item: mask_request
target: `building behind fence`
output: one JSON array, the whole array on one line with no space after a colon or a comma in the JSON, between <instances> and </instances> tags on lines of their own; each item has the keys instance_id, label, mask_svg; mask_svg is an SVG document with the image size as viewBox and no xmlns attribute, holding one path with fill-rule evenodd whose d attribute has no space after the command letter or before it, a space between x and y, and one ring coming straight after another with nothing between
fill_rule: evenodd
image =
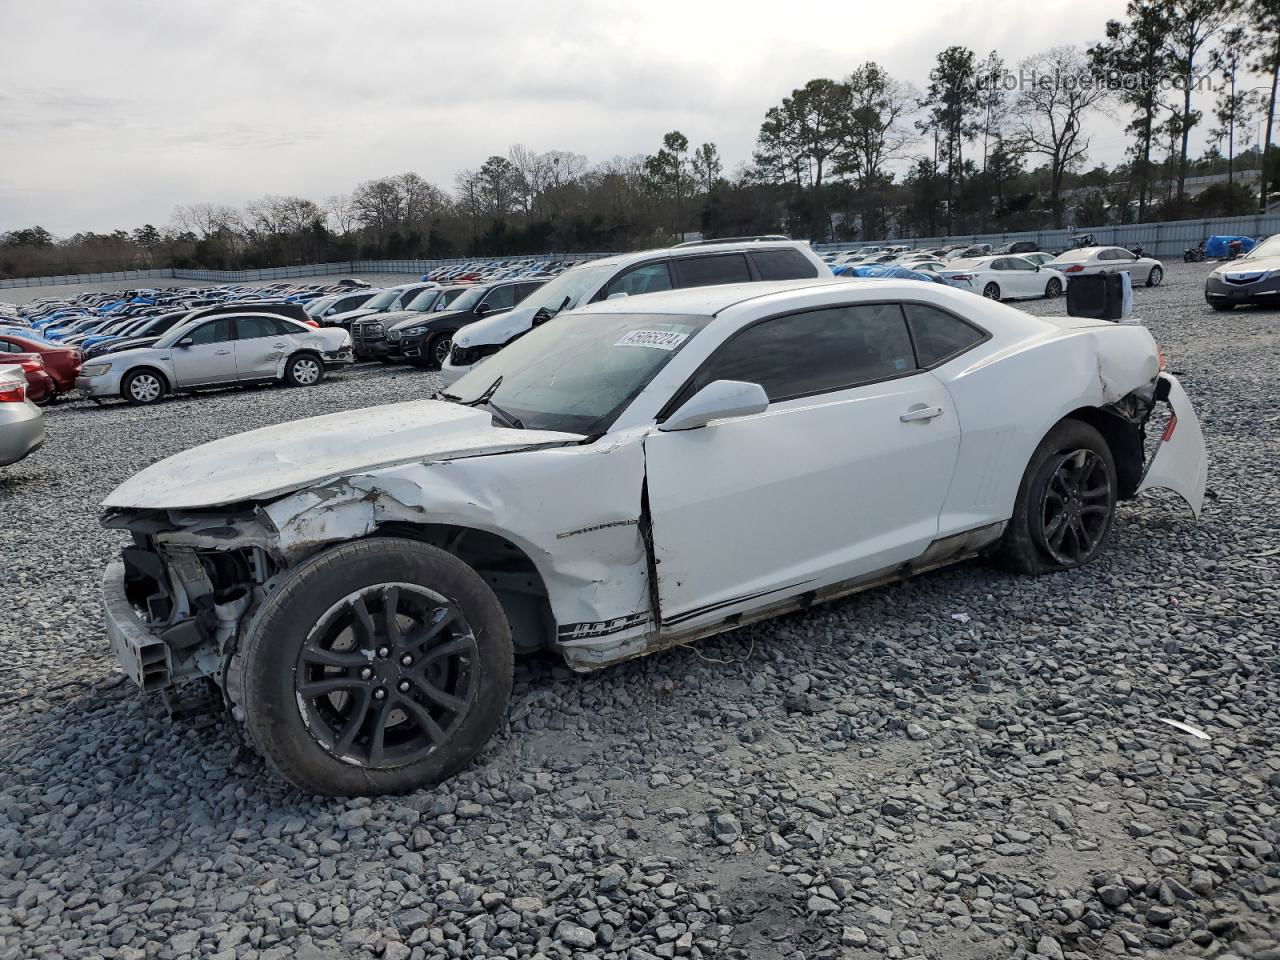
<instances>
[{"instance_id":1,"label":"building behind fence","mask_svg":"<svg viewBox=\"0 0 1280 960\"><path fill-rule=\"evenodd\" d=\"M1043 250L1054 251L1064 249L1072 236L1092 232L1099 244L1132 247L1140 243L1150 257L1179 258L1184 250L1213 235L1240 235L1261 238L1280 232L1280 214L1262 214L1250 216L1050 230L910 238L813 245L821 252L854 249L873 243L908 243L915 247L932 247L963 243L989 243L993 245L1029 240ZM607 253L535 254L517 257L350 261L234 271L170 268L0 280L0 289L89 283L186 280L220 283L241 283L353 274L421 274L442 266L522 259L594 259L612 255Z\"/></svg>"}]
</instances>

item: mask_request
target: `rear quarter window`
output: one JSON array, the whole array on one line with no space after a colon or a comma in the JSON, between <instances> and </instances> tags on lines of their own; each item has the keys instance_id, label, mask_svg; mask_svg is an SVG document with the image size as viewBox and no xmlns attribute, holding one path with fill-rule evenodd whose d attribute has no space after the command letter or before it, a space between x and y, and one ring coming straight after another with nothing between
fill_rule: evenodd
<instances>
[{"instance_id":1,"label":"rear quarter window","mask_svg":"<svg viewBox=\"0 0 1280 960\"><path fill-rule=\"evenodd\" d=\"M750 256L762 280L810 279L819 276L816 266L797 250L786 249L751 251Z\"/></svg>"},{"instance_id":2,"label":"rear quarter window","mask_svg":"<svg viewBox=\"0 0 1280 960\"><path fill-rule=\"evenodd\" d=\"M745 282L749 282L751 278L745 255L740 253L709 256L677 258L673 262L680 287L692 287Z\"/></svg>"},{"instance_id":3,"label":"rear quarter window","mask_svg":"<svg viewBox=\"0 0 1280 960\"><path fill-rule=\"evenodd\" d=\"M919 366L925 368L933 367L962 353L986 339L987 333L971 325L953 314L923 304L905 303L903 307L914 344Z\"/></svg>"}]
</instances>

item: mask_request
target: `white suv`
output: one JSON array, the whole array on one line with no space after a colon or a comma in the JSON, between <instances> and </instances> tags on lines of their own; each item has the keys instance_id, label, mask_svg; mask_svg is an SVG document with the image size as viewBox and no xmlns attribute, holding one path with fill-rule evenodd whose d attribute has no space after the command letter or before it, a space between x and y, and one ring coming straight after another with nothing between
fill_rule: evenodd
<instances>
[{"instance_id":1,"label":"white suv","mask_svg":"<svg viewBox=\"0 0 1280 960\"><path fill-rule=\"evenodd\" d=\"M586 262L568 270L525 299L517 309L469 325L455 334L452 350L440 369L446 386L520 336L564 310L599 301L681 288L748 282L831 278L831 270L806 243L775 238L747 238L738 240L687 243L671 248L645 251Z\"/></svg>"}]
</instances>

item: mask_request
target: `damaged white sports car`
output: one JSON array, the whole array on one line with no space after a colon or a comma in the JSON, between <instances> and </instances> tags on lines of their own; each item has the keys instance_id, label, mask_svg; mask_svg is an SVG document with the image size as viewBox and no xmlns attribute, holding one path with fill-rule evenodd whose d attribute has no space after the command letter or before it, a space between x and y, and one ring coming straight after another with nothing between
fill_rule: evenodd
<instances>
[{"instance_id":1,"label":"damaged white sports car","mask_svg":"<svg viewBox=\"0 0 1280 960\"><path fill-rule=\"evenodd\" d=\"M1035 575L1087 564L1105 547L1117 504L1154 485L1174 490L1198 513L1206 480L1200 425L1178 380L1162 372L1157 345L1142 325L1039 317L937 285L844 279L710 287L597 303L536 328L459 381L444 396L283 424L213 442L155 464L116 489L106 501L105 526L132 532L134 542L104 574L108 634L125 671L145 690L165 690L177 707L191 705L193 687L229 707L274 769L304 790L343 795L406 791L444 778L479 751L500 721L510 692L513 653L554 648L575 670L593 669L978 555L995 553L1016 570ZM1144 457L1144 426L1161 400L1173 408L1153 459Z\"/></svg>"}]
</instances>

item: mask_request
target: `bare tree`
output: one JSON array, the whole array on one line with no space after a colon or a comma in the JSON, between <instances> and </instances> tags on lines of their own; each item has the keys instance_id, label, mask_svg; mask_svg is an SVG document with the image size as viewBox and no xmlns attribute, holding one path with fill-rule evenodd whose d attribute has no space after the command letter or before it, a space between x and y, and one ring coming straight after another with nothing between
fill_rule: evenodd
<instances>
[{"instance_id":1,"label":"bare tree","mask_svg":"<svg viewBox=\"0 0 1280 960\"><path fill-rule=\"evenodd\" d=\"M336 228L335 232L341 236L345 236L351 233L359 223L359 212L354 202L351 194L336 194L327 198L324 203L324 210L329 221L333 223Z\"/></svg>"},{"instance_id":2,"label":"bare tree","mask_svg":"<svg viewBox=\"0 0 1280 960\"><path fill-rule=\"evenodd\" d=\"M900 157L914 138L905 118L915 109L917 97L909 87L896 81L876 62L867 62L853 71L844 84L847 101L844 123L839 128L841 145L836 166L839 172L852 174L862 200L863 236L868 238L877 231L877 190L892 178L884 172L886 164Z\"/></svg>"},{"instance_id":3,"label":"bare tree","mask_svg":"<svg viewBox=\"0 0 1280 960\"><path fill-rule=\"evenodd\" d=\"M1050 202L1056 227L1063 226L1061 190L1065 173L1084 159L1088 152L1089 139L1083 132L1082 119L1106 94L1105 86L1091 82L1085 57L1075 46L1060 46L1026 59L1020 65L1023 76L1030 79L1020 92L1016 104L1019 118L1015 125L1013 140L1017 150L1046 157L1050 171Z\"/></svg>"}]
</instances>

